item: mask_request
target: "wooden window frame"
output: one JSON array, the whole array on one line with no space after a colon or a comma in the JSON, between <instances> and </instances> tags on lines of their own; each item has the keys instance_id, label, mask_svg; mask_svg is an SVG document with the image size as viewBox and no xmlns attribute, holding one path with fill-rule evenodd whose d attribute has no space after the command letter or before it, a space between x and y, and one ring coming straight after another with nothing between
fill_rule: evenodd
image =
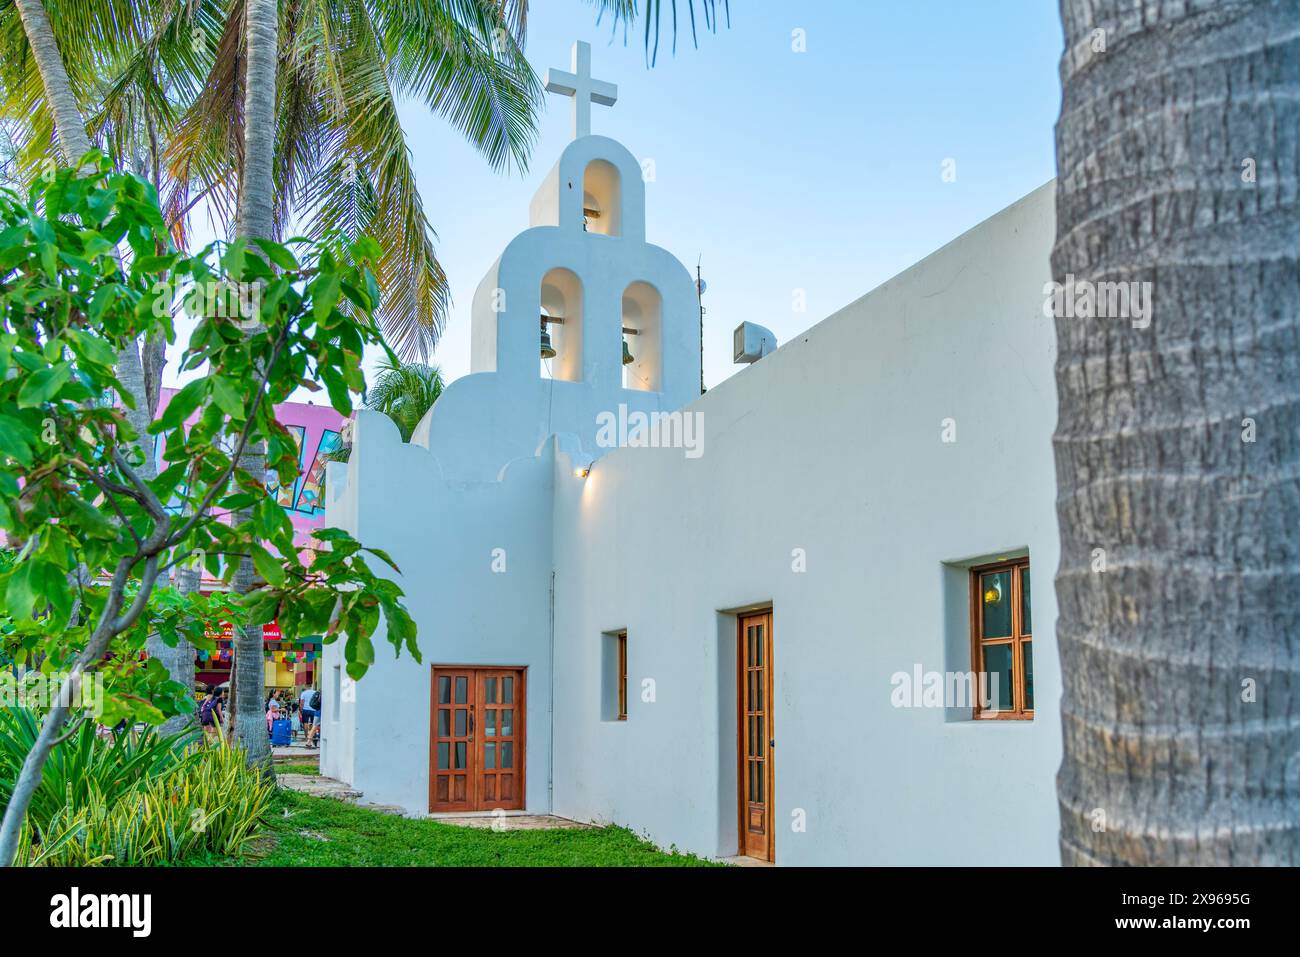
<instances>
[{"instance_id":1,"label":"wooden window frame","mask_svg":"<svg viewBox=\"0 0 1300 957\"><path fill-rule=\"evenodd\" d=\"M979 679L976 684L976 698L972 705L972 718L979 720L1008 720L1033 721L1034 710L1025 708L1024 644L1032 645L1033 633L1023 633L1022 608L1022 574L1030 565L1029 556L1023 557L995 562L972 567L969 573L971 655L971 668ZM1012 625L1010 637L985 640L982 635L983 617L982 613L983 599L981 580L984 575L1011 570L1011 593ZM988 644L1010 644L1012 648L1012 710L983 709L980 704L984 688L983 677L985 672L984 649Z\"/></svg>"},{"instance_id":2,"label":"wooden window frame","mask_svg":"<svg viewBox=\"0 0 1300 957\"><path fill-rule=\"evenodd\" d=\"M617 656L617 685L618 699L616 720L627 721L627 632L623 631L616 634Z\"/></svg>"}]
</instances>

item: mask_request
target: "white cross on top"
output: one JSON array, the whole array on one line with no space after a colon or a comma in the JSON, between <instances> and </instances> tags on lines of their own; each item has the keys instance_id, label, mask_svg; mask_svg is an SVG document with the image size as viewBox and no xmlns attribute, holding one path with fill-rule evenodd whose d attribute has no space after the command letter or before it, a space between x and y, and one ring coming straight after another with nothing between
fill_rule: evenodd
<instances>
[{"instance_id":1,"label":"white cross on top","mask_svg":"<svg viewBox=\"0 0 1300 957\"><path fill-rule=\"evenodd\" d=\"M545 85L546 91L573 97L573 134L575 139L590 135L590 106L592 102L608 106L614 105L617 100L617 85L591 77L591 49L589 43L578 41L572 46L571 73L548 67Z\"/></svg>"}]
</instances>

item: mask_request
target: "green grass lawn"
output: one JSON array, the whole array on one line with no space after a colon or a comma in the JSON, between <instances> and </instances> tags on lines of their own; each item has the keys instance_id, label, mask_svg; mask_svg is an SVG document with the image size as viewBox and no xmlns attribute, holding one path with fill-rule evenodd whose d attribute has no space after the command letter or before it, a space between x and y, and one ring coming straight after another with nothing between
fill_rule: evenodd
<instances>
[{"instance_id":1,"label":"green grass lawn","mask_svg":"<svg viewBox=\"0 0 1300 957\"><path fill-rule=\"evenodd\" d=\"M556 829L503 832L449 825L427 820L412 820L375 811L330 798L317 798L282 789L277 796L268 821L271 835L250 857L240 860L194 860L186 863L203 865L226 864L278 867L330 866L708 866L713 863L690 855L662 852L624 828Z\"/></svg>"},{"instance_id":2,"label":"green grass lawn","mask_svg":"<svg viewBox=\"0 0 1300 957\"><path fill-rule=\"evenodd\" d=\"M278 763L274 765L275 773L280 774L320 775L319 765L315 763L287 762L285 763Z\"/></svg>"}]
</instances>

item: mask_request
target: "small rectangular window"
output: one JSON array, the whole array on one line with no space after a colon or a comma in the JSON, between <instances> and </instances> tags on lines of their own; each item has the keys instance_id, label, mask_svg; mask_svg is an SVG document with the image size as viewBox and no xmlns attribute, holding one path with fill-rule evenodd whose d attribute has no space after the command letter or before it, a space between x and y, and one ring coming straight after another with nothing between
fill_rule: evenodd
<instances>
[{"instance_id":1,"label":"small rectangular window","mask_svg":"<svg viewBox=\"0 0 1300 957\"><path fill-rule=\"evenodd\" d=\"M331 716L333 721L338 721L340 718L341 708L342 686L341 666L335 665L332 670L332 676L331 695L332 699Z\"/></svg>"},{"instance_id":2,"label":"small rectangular window","mask_svg":"<svg viewBox=\"0 0 1300 957\"><path fill-rule=\"evenodd\" d=\"M627 716L627 632L621 632L616 636L617 646L617 659L618 663L617 682L618 699L617 720L626 720Z\"/></svg>"},{"instance_id":3,"label":"small rectangular window","mask_svg":"<svg viewBox=\"0 0 1300 957\"><path fill-rule=\"evenodd\" d=\"M1032 617L1030 611L1030 569L1028 557L974 567L970 570L972 666L979 676L979 691L973 712L975 718L1032 720L1034 712L1032 634Z\"/></svg>"},{"instance_id":4,"label":"small rectangular window","mask_svg":"<svg viewBox=\"0 0 1300 957\"><path fill-rule=\"evenodd\" d=\"M600 669L599 673L600 709L600 720L607 722L626 721L628 700L627 693L627 629L618 629L602 632L600 638Z\"/></svg>"}]
</instances>

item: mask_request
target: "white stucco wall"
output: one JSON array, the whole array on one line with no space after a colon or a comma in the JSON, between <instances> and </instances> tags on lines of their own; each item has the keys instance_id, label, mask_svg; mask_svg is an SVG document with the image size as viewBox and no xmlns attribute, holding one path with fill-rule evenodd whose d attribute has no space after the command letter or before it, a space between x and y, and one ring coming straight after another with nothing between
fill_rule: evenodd
<instances>
[{"instance_id":1,"label":"white stucco wall","mask_svg":"<svg viewBox=\"0 0 1300 957\"><path fill-rule=\"evenodd\" d=\"M663 845L724 856L737 848L733 608L770 603L774 613L776 858L787 864L1053 864L1057 862L1054 776L1060 752L1058 661L1051 625L1057 616L1051 582L1058 560L1051 434L1055 418L1054 331L1040 310L1054 228L1052 187L1048 184L690 404L703 418L704 452L693 461L677 450L619 449L599 459L583 481L560 458L555 477L555 812L628 825ZM1031 722L955 720L941 709L896 709L890 703L892 673L969 669L965 576L944 564L1020 553L1027 548L1036 576L1033 599L1036 718ZM625 628L628 633L629 717L624 723L600 720L601 633ZM941 443L942 421L956 419L957 442ZM792 572L792 549L805 549L807 572ZM655 680L655 703L639 699L644 678ZM790 830L795 809L806 811L806 832Z\"/></svg>"},{"instance_id":2,"label":"white stucco wall","mask_svg":"<svg viewBox=\"0 0 1300 957\"><path fill-rule=\"evenodd\" d=\"M332 670L342 662L342 645L325 646L321 772L362 787L369 802L398 805L415 814L427 813L431 666L441 664L520 666L527 669L528 762L543 771L527 774L527 807L548 808L550 673L550 512L536 503L551 501L551 453L514 460L497 481L475 482L444 479L437 459L425 447L402 443L396 427L380 413L360 412L355 425L351 469L339 499L328 506L326 523L348 527L363 543L385 548L399 567L406 605L416 622L423 663L416 663L407 652L395 657L381 632L375 637L376 661L364 679L352 685L335 718ZM507 574L493 572L491 551L504 548Z\"/></svg>"}]
</instances>

